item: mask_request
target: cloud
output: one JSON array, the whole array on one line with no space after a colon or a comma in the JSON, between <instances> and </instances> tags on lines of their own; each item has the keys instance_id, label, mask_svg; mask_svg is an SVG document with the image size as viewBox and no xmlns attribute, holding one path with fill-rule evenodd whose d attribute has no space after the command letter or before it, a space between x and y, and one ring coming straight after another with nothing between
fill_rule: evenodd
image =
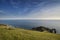
<instances>
[{"instance_id":1,"label":"cloud","mask_svg":"<svg viewBox=\"0 0 60 40\"><path fill-rule=\"evenodd\" d=\"M60 18L60 5L55 5L57 6L50 7L46 7L37 12L34 12L28 15L29 18Z\"/></svg>"},{"instance_id":2,"label":"cloud","mask_svg":"<svg viewBox=\"0 0 60 40\"><path fill-rule=\"evenodd\" d=\"M0 12L3 12L1 9Z\"/></svg>"},{"instance_id":3,"label":"cloud","mask_svg":"<svg viewBox=\"0 0 60 40\"><path fill-rule=\"evenodd\" d=\"M4 14L6 13L2 10L0 10L0 14Z\"/></svg>"},{"instance_id":4,"label":"cloud","mask_svg":"<svg viewBox=\"0 0 60 40\"><path fill-rule=\"evenodd\" d=\"M19 0L10 0L10 4L11 4L13 8L19 8L19 6L17 6L21 3L20 2Z\"/></svg>"},{"instance_id":5,"label":"cloud","mask_svg":"<svg viewBox=\"0 0 60 40\"><path fill-rule=\"evenodd\" d=\"M38 18L38 19L49 19L50 18L50 19L53 19L54 18L55 19L56 18L57 19L57 18L60 18L60 1L59 0L30 0L30 1L29 0L28 1L26 0L25 2L24 0L21 1L21 0L10 0L9 6L10 5L9 8L8 8L8 5L7 5L6 11L0 11L0 18L16 18L17 19L18 18L19 19L19 18L24 18L24 19L37 19ZM13 8L11 7L12 4ZM9 8L11 8L10 10ZM16 7L17 9L15 9ZM12 9L13 11L11 11ZM3 8L5 9L4 7ZM10 4L11 4L11 5ZM9 9L9 10L8 9ZM8 11L8 12L7 12Z\"/></svg>"},{"instance_id":6,"label":"cloud","mask_svg":"<svg viewBox=\"0 0 60 40\"><path fill-rule=\"evenodd\" d=\"M49 20L47 19L51 20L50 19L56 20L56 19L60 20L60 5L55 5L57 6L53 6L47 7L47 6L42 8L42 9L39 8L35 10L32 10L29 14L23 15L21 15L19 11L18 13L20 14L18 16L13 15L15 16L12 15L11 17L11 15L5 18L7 19L11 18L9 19L30 19L28 20L33 19L39 19L37 20L42 19L44 20L45 19ZM29 8L25 10L26 12Z\"/></svg>"}]
</instances>

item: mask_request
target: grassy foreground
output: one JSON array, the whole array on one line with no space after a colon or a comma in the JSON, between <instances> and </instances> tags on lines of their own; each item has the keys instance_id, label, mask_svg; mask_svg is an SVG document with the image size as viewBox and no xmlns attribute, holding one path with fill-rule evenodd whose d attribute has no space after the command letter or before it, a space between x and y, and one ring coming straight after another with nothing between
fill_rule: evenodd
<instances>
[{"instance_id":1,"label":"grassy foreground","mask_svg":"<svg viewBox=\"0 0 60 40\"><path fill-rule=\"evenodd\" d=\"M12 29L14 28L9 29L6 27L5 29L5 26L0 26L0 40L60 40L60 35L59 34L55 34L51 33L41 32L29 30L27 30L16 28Z\"/></svg>"}]
</instances>

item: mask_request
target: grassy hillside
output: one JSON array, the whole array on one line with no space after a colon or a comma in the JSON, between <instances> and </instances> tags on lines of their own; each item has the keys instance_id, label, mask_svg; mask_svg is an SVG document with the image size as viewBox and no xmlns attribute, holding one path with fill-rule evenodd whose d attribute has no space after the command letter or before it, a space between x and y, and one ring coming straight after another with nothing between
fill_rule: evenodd
<instances>
[{"instance_id":1,"label":"grassy hillside","mask_svg":"<svg viewBox=\"0 0 60 40\"><path fill-rule=\"evenodd\" d=\"M8 25L8 27L6 26L1 26L0 24L0 40L60 40L60 35L58 34L54 34L45 32L41 32L29 30L27 30L16 28L14 28L10 27L10 29Z\"/></svg>"}]
</instances>

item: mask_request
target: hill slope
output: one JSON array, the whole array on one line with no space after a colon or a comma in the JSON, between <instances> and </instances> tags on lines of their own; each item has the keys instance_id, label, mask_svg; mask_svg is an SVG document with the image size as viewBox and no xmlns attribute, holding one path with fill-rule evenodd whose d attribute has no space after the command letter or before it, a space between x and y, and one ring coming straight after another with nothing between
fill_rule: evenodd
<instances>
[{"instance_id":1,"label":"hill slope","mask_svg":"<svg viewBox=\"0 0 60 40\"><path fill-rule=\"evenodd\" d=\"M17 28L12 29L14 28L7 29L7 27L5 26L0 26L0 40L60 40L60 35L59 34L55 34L43 32L34 31L30 30L26 30ZM3 27L3 28L2 29L2 27ZM5 29L5 27L6 27L6 28Z\"/></svg>"}]
</instances>

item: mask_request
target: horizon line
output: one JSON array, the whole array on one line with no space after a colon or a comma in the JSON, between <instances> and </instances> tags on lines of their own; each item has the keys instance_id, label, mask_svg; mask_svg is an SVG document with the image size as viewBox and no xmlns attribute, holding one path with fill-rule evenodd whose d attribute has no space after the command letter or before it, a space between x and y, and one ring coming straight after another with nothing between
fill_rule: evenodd
<instances>
[{"instance_id":1,"label":"horizon line","mask_svg":"<svg viewBox=\"0 0 60 40\"><path fill-rule=\"evenodd\" d=\"M0 18L0 20L60 20L60 18Z\"/></svg>"}]
</instances>

